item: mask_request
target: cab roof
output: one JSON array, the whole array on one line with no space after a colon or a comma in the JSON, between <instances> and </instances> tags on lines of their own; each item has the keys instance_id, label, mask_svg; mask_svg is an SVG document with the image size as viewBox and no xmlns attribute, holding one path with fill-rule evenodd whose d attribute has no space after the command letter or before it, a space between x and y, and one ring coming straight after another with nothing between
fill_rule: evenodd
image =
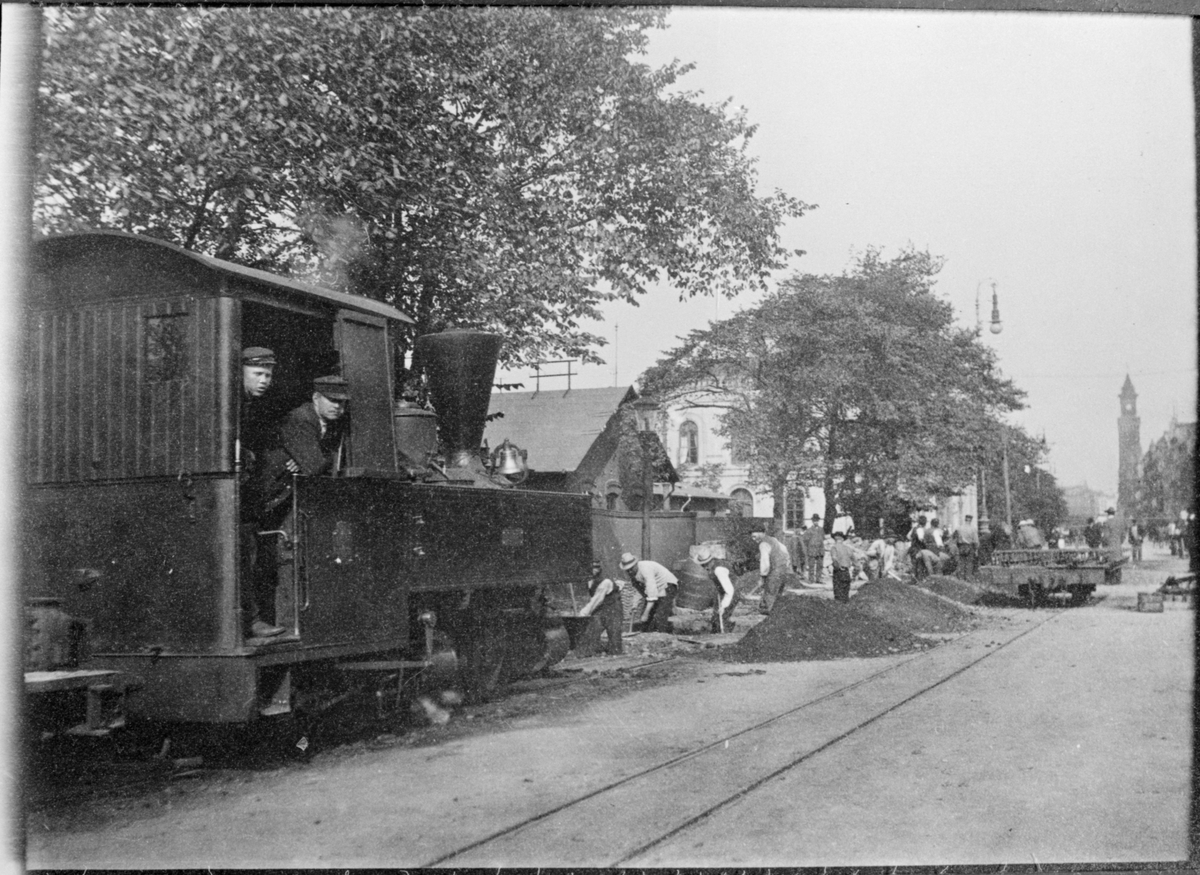
<instances>
[{"instance_id":1,"label":"cab roof","mask_svg":"<svg viewBox=\"0 0 1200 875\"><path fill-rule=\"evenodd\" d=\"M385 303L359 295L348 294L202 254L163 240L119 231L89 231L43 237L34 241L34 267L63 259L78 256L91 251L148 247L186 259L218 273L289 293L316 298L339 307L357 310L400 322L412 324L414 320L402 311Z\"/></svg>"}]
</instances>

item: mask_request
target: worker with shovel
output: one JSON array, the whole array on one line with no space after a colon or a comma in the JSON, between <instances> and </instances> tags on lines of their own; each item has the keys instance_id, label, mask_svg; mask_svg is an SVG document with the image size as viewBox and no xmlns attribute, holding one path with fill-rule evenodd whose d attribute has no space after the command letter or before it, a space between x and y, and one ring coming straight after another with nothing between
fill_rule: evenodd
<instances>
[{"instance_id":1,"label":"worker with shovel","mask_svg":"<svg viewBox=\"0 0 1200 875\"><path fill-rule=\"evenodd\" d=\"M592 561L592 577L588 584L591 599L580 612L578 616L590 618L575 653L581 658L593 656L600 652L601 632L606 633L607 638L606 655L614 656L623 654L622 627L624 620L624 611L621 599L622 582L605 576L600 561Z\"/></svg>"},{"instance_id":2,"label":"worker with shovel","mask_svg":"<svg viewBox=\"0 0 1200 875\"><path fill-rule=\"evenodd\" d=\"M729 568L725 561L716 557L709 546L699 546L694 560L705 569L716 587L716 597L714 603L711 631L715 633L724 633L734 630L735 624L731 618L734 609L741 599L735 588Z\"/></svg>"}]
</instances>

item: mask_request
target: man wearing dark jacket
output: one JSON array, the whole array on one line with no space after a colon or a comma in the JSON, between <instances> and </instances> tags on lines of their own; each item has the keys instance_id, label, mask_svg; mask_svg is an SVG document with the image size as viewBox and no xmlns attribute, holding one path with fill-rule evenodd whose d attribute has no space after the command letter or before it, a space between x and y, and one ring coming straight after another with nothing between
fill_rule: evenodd
<instances>
[{"instance_id":1,"label":"man wearing dark jacket","mask_svg":"<svg viewBox=\"0 0 1200 875\"><path fill-rule=\"evenodd\" d=\"M266 453L271 437L268 417L264 413L261 401L271 387L277 361L273 350L257 346L243 349L241 357L243 384L238 424L238 451L240 494L240 518L241 594L247 637L268 638L281 634L285 629L266 621L264 612L270 589L259 566L258 531L265 527L267 509L261 490L266 462Z\"/></svg>"},{"instance_id":2,"label":"man wearing dark jacket","mask_svg":"<svg viewBox=\"0 0 1200 875\"><path fill-rule=\"evenodd\" d=\"M311 400L291 410L278 426L262 472L263 482L260 488L270 509L281 505L290 495L292 474L311 476L335 474L340 467L346 427L346 410L349 399L348 384L339 376L326 376L314 380Z\"/></svg>"},{"instance_id":3,"label":"man wearing dark jacket","mask_svg":"<svg viewBox=\"0 0 1200 875\"><path fill-rule=\"evenodd\" d=\"M801 548L805 572L808 582L813 585L820 585L822 577L825 553L825 536L820 515L813 513L810 526L802 532L799 539Z\"/></svg>"},{"instance_id":4,"label":"man wearing dark jacket","mask_svg":"<svg viewBox=\"0 0 1200 875\"><path fill-rule=\"evenodd\" d=\"M347 382L339 376L326 376L314 380L312 400L292 410L279 427L279 446L295 464L293 472L308 476L335 474L340 466L345 427L346 406L350 399Z\"/></svg>"},{"instance_id":5,"label":"man wearing dark jacket","mask_svg":"<svg viewBox=\"0 0 1200 875\"><path fill-rule=\"evenodd\" d=\"M311 400L291 410L277 427L255 479L254 489L264 510L261 520L262 531L277 533L291 531L290 517L293 475L315 476L336 474L340 467L346 428L346 409L349 398L348 383L339 376L326 376L314 380ZM255 638L272 637L284 632L289 624L287 602L294 558L291 545L286 537L277 535L273 551L274 572L259 573L271 591L259 593L259 608L274 602L283 605L273 623L262 623L253 632Z\"/></svg>"}]
</instances>

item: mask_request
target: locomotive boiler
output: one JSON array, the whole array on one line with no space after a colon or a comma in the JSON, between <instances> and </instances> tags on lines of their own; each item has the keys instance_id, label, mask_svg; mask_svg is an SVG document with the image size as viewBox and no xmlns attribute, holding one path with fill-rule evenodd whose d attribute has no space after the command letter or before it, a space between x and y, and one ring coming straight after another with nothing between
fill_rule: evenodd
<instances>
[{"instance_id":1,"label":"locomotive boiler","mask_svg":"<svg viewBox=\"0 0 1200 875\"><path fill-rule=\"evenodd\" d=\"M396 408L392 335L412 320L394 307L222 261L155 240L112 231L47 237L35 243L25 373L24 513L21 527L24 597L58 604L78 639L51 668L114 671L131 681L126 713L151 720L234 724L317 706L366 686L383 696L436 666L452 668L460 690L479 697L507 680L548 666L566 653L566 635L544 609L544 589L587 577L592 533L587 497L518 489L481 459L480 447L500 339L479 331L450 331L416 340L437 422L424 408ZM278 530L245 533L241 520L241 348L267 346L277 357L274 386L263 400L280 416L310 398L313 378L337 372L350 384L349 427L337 476L294 477L286 521ZM250 584L238 540L247 536L277 559L276 622L285 633L269 640L245 637L241 590Z\"/></svg>"}]
</instances>

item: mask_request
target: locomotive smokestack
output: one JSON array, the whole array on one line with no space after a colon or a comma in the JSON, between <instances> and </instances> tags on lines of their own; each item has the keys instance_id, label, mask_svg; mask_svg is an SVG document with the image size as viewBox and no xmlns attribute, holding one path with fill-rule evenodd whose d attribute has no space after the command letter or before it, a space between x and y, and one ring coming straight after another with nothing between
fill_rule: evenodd
<instances>
[{"instance_id":1,"label":"locomotive smokestack","mask_svg":"<svg viewBox=\"0 0 1200 875\"><path fill-rule=\"evenodd\" d=\"M481 467L478 460L502 338L498 335L475 330L457 329L422 336L417 339L415 349L426 373L431 401L438 415L439 437L447 456L447 467Z\"/></svg>"}]
</instances>

